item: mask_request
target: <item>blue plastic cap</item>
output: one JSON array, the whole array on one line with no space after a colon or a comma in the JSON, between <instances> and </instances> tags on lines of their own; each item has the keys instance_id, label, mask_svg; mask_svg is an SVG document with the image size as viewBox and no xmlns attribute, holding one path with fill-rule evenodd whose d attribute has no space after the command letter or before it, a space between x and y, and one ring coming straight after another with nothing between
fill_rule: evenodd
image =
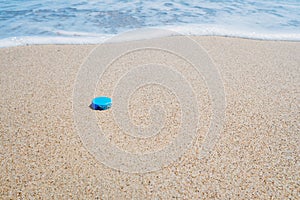
<instances>
[{"instance_id":1,"label":"blue plastic cap","mask_svg":"<svg viewBox=\"0 0 300 200\"><path fill-rule=\"evenodd\" d=\"M105 110L110 108L112 103L112 102L111 98L103 96L98 97L94 98L92 102L91 107L94 110Z\"/></svg>"}]
</instances>

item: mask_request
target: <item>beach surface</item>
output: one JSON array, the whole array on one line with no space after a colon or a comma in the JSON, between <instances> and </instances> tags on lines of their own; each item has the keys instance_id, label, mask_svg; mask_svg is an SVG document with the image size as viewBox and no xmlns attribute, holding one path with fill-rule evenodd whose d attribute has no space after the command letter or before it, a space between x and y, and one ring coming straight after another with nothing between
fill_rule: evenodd
<instances>
[{"instance_id":1,"label":"beach surface","mask_svg":"<svg viewBox=\"0 0 300 200\"><path fill-rule=\"evenodd\" d=\"M131 173L109 167L98 160L83 143L77 131L73 111L73 96L74 86L80 67L96 45L43 45L6 48L0 50L0 199L7 199L173 199L300 199L300 109L300 42L266 41L233 38L196 36L192 38L204 48L218 70L224 87L225 105L224 123L212 149L206 156L199 157L203 142L210 127L211 111L211 101L204 77L195 78L192 73L185 73L189 82L194 88L198 104L198 109L202 111L199 120L202 124L197 130L197 137L190 148L180 158L156 171L145 173ZM162 148L175 138L180 124L178 113L178 103L173 93L156 85L147 85L133 94L129 108L132 119L135 124L147 126L151 121L148 111L150 103L159 99L167 111L165 123L168 128L162 130L162 134L142 141L126 137L111 118L114 107L104 112L88 110L94 112L107 137L113 143L120 148L132 153L143 152L151 152ZM122 70L129 66L155 62L155 58L179 70L185 66L184 61L171 55L158 53L154 50L147 50L124 56L116 61L105 73L95 89L95 94L109 96L114 89L112 85L120 78ZM123 43L110 44L117 49L122 47ZM142 40L133 43L146 43ZM161 38L154 41L166 40Z\"/></svg>"}]
</instances>

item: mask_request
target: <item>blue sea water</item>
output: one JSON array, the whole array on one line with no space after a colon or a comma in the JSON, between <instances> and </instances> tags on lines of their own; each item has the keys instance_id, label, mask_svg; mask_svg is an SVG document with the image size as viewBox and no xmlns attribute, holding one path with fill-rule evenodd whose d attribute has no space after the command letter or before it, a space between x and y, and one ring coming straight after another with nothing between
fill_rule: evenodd
<instances>
[{"instance_id":1,"label":"blue sea water","mask_svg":"<svg viewBox=\"0 0 300 200\"><path fill-rule=\"evenodd\" d=\"M300 0L203 0L150 0L139 1L121 0L76 0L70 1L46 0L42 1L38 0L0 0L0 47L30 44L64 44L73 43L77 44L86 43L100 43L112 36L130 30L142 28L153 27L162 28L175 31L179 33L193 35L215 35L241 37L259 39L286 40L300 40Z\"/></svg>"}]
</instances>

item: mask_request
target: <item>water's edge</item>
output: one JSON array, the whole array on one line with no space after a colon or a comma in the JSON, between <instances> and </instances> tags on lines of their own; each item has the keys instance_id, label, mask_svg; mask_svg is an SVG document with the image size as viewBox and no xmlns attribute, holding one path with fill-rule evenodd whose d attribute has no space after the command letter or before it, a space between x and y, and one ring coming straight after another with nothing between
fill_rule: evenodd
<instances>
[{"instance_id":1,"label":"water's edge","mask_svg":"<svg viewBox=\"0 0 300 200\"><path fill-rule=\"evenodd\" d=\"M64 31L58 32L58 36L35 36L13 37L8 38L0 39L0 48L17 46L36 45L63 44L100 44L109 42L118 42L133 41L145 39L149 39L170 36L178 35L197 36L216 36L229 37L249 39L260 40L285 41L300 41L300 34L276 33L278 34L268 33L247 32L233 31L228 29L216 28L206 28L202 29L198 28L175 27L167 28L157 28L153 29L154 31L149 32L150 29L138 29L133 31L129 31L130 34L125 34L126 36L120 38L120 34L96 34L80 32L68 32ZM118 35L118 40L112 39ZM148 32L145 34L145 30Z\"/></svg>"}]
</instances>

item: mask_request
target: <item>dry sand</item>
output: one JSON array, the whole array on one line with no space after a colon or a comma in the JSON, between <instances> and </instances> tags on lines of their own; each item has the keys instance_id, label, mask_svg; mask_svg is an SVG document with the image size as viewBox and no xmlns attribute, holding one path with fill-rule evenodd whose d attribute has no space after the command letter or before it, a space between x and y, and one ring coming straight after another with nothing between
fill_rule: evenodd
<instances>
[{"instance_id":1,"label":"dry sand","mask_svg":"<svg viewBox=\"0 0 300 200\"><path fill-rule=\"evenodd\" d=\"M199 160L199 152L208 127L211 114L210 101L205 83L201 78L195 80L190 73L190 83L195 86L199 109L204 111L200 118L203 124L198 131L199 136L188 151L179 159L158 171L142 174L134 174L112 169L98 161L84 146L75 128L72 106L72 94L77 73L81 64L95 46L91 45L49 45L17 47L0 49L0 169L0 199L172 199L197 199L201 198L236 199L300 199L300 109L300 42L261 41L231 38L213 37L194 37L207 51L214 63L218 68L223 81L226 98L225 122L214 147L210 154ZM96 114L110 141L129 152L145 152L163 148L166 143L175 137L180 123L176 114L178 106L173 94L157 86L145 86L134 94L129 107L134 124L146 125L150 121L146 111L150 105L151 100L156 100L162 95L161 100L169 114L166 114L166 125L170 126L154 139L142 142L129 139L122 134L112 120L106 120L112 113L112 109ZM112 67L99 83L96 89L97 94L109 95L112 89L108 83L115 82L119 72L127 66L134 65L136 61L148 63L158 56L169 65L179 69L185 64L169 55L157 55L153 52L137 52L137 55L128 55L117 61L120 71ZM117 49L123 44L114 44Z\"/></svg>"}]
</instances>

